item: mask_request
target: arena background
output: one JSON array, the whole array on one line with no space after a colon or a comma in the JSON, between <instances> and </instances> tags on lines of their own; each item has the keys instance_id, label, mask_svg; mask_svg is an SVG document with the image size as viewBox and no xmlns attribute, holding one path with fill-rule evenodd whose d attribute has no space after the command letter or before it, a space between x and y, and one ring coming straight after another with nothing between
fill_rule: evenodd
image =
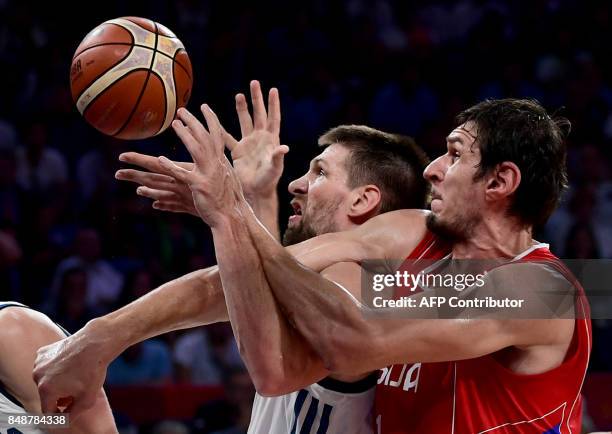
<instances>
[{"instance_id":1,"label":"arena background","mask_svg":"<svg viewBox=\"0 0 612 434\"><path fill-rule=\"evenodd\" d=\"M74 333L91 318L117 308L166 281L194 269L215 264L209 229L194 217L157 212L135 194L135 186L114 180L118 152L130 150L182 159L189 157L171 130L156 138L137 142L116 141L102 136L85 123L71 101L68 78L72 53L87 32L105 20L128 15L150 18L169 26L184 43L192 60L195 82L189 107L195 111L201 102L209 103L232 132L238 133L233 94L248 91L249 79L260 79L265 89L275 85L280 90L282 109L282 142L291 146L280 188L282 227L288 215L287 182L303 173L309 159L317 153L316 139L325 129L344 123L363 123L380 129L411 135L434 157L445 148L444 137L454 127L453 118L461 110L486 97L532 97L571 120L574 127L568 143L571 187L561 207L537 236L563 258L612 258L612 22L612 3L552 0L521 2L463 0L455 1L311 1L305 2L261 1L250 5L227 1L116 1L68 3L0 0L0 220L0 299L20 301L42 310ZM170 334L132 348L109 369L108 388L119 426L125 433L246 433L253 389L236 353L229 325L216 325L208 328ZM612 429L612 320L594 322L595 341L589 377L585 385L587 430Z\"/></svg>"}]
</instances>

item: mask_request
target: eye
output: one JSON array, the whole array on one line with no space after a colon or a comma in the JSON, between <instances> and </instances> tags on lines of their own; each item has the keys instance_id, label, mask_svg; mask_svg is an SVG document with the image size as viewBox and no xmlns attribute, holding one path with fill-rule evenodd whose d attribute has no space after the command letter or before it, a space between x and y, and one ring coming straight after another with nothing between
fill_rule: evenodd
<instances>
[{"instance_id":1,"label":"eye","mask_svg":"<svg viewBox=\"0 0 612 434\"><path fill-rule=\"evenodd\" d=\"M458 151L452 151L450 152L451 156L451 160L453 164L457 161L456 160L460 158L460 155Z\"/></svg>"},{"instance_id":2,"label":"eye","mask_svg":"<svg viewBox=\"0 0 612 434\"><path fill-rule=\"evenodd\" d=\"M325 176L325 171L323 169L319 169L318 174L320 176Z\"/></svg>"}]
</instances>

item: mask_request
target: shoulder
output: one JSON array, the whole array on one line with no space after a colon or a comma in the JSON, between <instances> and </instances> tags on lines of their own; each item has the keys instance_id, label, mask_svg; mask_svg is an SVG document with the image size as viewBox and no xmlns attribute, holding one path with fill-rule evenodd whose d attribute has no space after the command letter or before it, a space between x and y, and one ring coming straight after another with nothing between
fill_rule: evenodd
<instances>
[{"instance_id":1,"label":"shoulder","mask_svg":"<svg viewBox=\"0 0 612 434\"><path fill-rule=\"evenodd\" d=\"M496 267L487 273L487 277L488 281L497 287L504 288L509 286L515 288L517 284L526 289L550 293L555 292L561 289L569 289L574 286L559 269L550 263L544 262L515 262Z\"/></svg>"},{"instance_id":2,"label":"shoulder","mask_svg":"<svg viewBox=\"0 0 612 434\"><path fill-rule=\"evenodd\" d=\"M32 376L33 365L39 348L57 341L64 337L62 331L45 315L32 309L21 307L8 307L0 310L0 355L0 380L10 392L14 396L30 411L40 411L40 406L37 389Z\"/></svg>"},{"instance_id":3,"label":"shoulder","mask_svg":"<svg viewBox=\"0 0 612 434\"><path fill-rule=\"evenodd\" d=\"M516 262L495 268L488 272L486 276L483 296L489 295L499 299L521 300L521 309L506 309L498 315L503 318L503 322L508 329L521 335L520 341L534 345L558 345L565 346L571 341L575 324L575 316L576 288L558 269L550 264L539 262Z\"/></svg>"},{"instance_id":4,"label":"shoulder","mask_svg":"<svg viewBox=\"0 0 612 434\"><path fill-rule=\"evenodd\" d=\"M0 310L0 349L4 350L13 349L17 347L38 349L41 345L45 345L51 342L65 337L60 328L56 325L45 315L32 309L24 307L11 306Z\"/></svg>"},{"instance_id":5,"label":"shoulder","mask_svg":"<svg viewBox=\"0 0 612 434\"><path fill-rule=\"evenodd\" d=\"M429 211L424 210L406 209L389 212L382 214L371 219L362 226L361 233L363 241L379 246L378 258L397 258L404 257L414 249L425 235L427 231L426 225L426 221Z\"/></svg>"}]
</instances>

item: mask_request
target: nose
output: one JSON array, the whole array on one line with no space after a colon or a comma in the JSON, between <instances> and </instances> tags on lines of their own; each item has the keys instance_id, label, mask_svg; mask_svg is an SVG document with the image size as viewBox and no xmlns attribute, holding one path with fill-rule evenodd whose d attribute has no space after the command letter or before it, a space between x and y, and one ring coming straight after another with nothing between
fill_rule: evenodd
<instances>
[{"instance_id":1,"label":"nose","mask_svg":"<svg viewBox=\"0 0 612 434\"><path fill-rule=\"evenodd\" d=\"M293 196L302 194L303 195L307 194L308 190L307 173L301 177L296 179L289 183L288 190Z\"/></svg>"},{"instance_id":2,"label":"nose","mask_svg":"<svg viewBox=\"0 0 612 434\"><path fill-rule=\"evenodd\" d=\"M432 184L439 183L444 179L444 175L446 171L445 168L444 156L440 156L429 164L425 169L423 173L424 178Z\"/></svg>"}]
</instances>

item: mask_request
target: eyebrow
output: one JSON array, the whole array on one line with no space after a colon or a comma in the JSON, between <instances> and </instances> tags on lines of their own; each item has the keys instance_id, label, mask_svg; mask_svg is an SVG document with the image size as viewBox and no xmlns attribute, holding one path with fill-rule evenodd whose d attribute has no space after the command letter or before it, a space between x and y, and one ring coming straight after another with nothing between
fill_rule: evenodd
<instances>
[{"instance_id":1,"label":"eyebrow","mask_svg":"<svg viewBox=\"0 0 612 434\"><path fill-rule=\"evenodd\" d=\"M460 137L456 136L452 136L450 135L446 137L447 144L453 144L457 143L462 147L464 146L464 142L462 141Z\"/></svg>"},{"instance_id":2,"label":"eyebrow","mask_svg":"<svg viewBox=\"0 0 612 434\"><path fill-rule=\"evenodd\" d=\"M311 161L311 165L315 165L317 164L323 166L323 165L327 165L327 162L321 157L316 157Z\"/></svg>"}]
</instances>

